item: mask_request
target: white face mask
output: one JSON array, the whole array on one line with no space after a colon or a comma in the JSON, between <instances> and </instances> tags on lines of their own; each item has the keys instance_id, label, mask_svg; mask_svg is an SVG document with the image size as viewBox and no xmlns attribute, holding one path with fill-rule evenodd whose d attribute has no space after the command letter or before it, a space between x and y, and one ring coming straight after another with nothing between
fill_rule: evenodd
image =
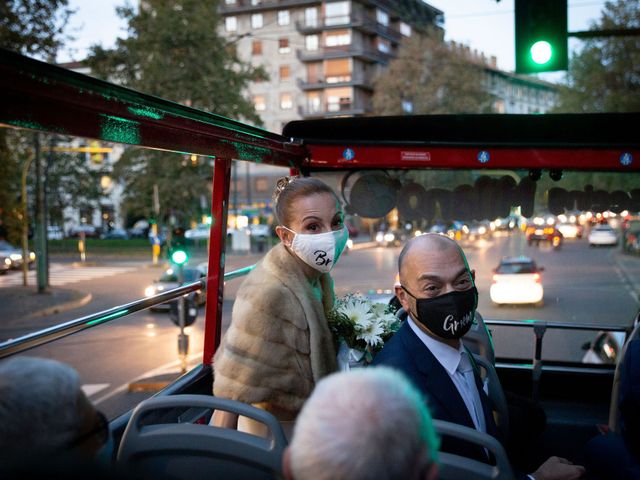
<instances>
[{"instance_id":1,"label":"white face mask","mask_svg":"<svg viewBox=\"0 0 640 480\"><path fill-rule=\"evenodd\" d=\"M291 232L295 235L290 248L299 258L313 268L321 272L325 273L330 271L338 260L346 245L348 238L348 231L345 226L340 230L328 232L320 234L303 234L297 233L287 227L283 227Z\"/></svg>"}]
</instances>

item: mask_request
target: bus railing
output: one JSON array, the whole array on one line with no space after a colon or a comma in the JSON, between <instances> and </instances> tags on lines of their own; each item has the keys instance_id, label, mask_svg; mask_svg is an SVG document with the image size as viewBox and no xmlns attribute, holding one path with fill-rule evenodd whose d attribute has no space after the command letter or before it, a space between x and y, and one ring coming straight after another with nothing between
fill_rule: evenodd
<instances>
[{"instance_id":1,"label":"bus railing","mask_svg":"<svg viewBox=\"0 0 640 480\"><path fill-rule=\"evenodd\" d=\"M201 289L206 289L207 283L206 279L202 279L195 282L189 283L173 289L167 290L159 294L118 306L50 327L15 338L0 343L0 359L12 355L23 352L27 350L112 321L183 296ZM225 282L248 274L256 265L252 265L229 272L224 275Z\"/></svg>"}]
</instances>

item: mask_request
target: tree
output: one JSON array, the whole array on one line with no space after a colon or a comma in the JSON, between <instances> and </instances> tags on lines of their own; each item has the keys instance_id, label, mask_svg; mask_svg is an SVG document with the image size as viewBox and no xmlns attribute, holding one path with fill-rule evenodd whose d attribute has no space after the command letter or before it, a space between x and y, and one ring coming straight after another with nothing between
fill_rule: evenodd
<instances>
[{"instance_id":1,"label":"tree","mask_svg":"<svg viewBox=\"0 0 640 480\"><path fill-rule=\"evenodd\" d=\"M617 36L597 37L584 40L584 47L571 58L567 78L567 85L561 89L558 106L553 111L558 112L578 113L589 112L630 112L640 110L640 36ZM606 2L600 20L592 26L591 30L612 30L640 28L640 0L619 0Z\"/></svg>"},{"instance_id":2,"label":"tree","mask_svg":"<svg viewBox=\"0 0 640 480\"><path fill-rule=\"evenodd\" d=\"M472 62L464 50L452 43L446 43L434 34L424 35L415 33L409 38L404 40L396 59L391 61L388 68L375 79L374 84L375 91L373 99L374 114L382 115L466 113L483 113L492 111L493 97L483 89L484 72L482 65Z\"/></svg>"},{"instance_id":3,"label":"tree","mask_svg":"<svg viewBox=\"0 0 640 480\"><path fill-rule=\"evenodd\" d=\"M23 54L39 56L51 61L55 60L56 53L63 44L66 37L63 33L70 15L74 12L67 7L68 0L6 0L0 3L0 45L4 48ZM32 154L29 147L31 136L19 130L0 128L0 235L16 243L20 235L21 219L20 197L22 168L28 156Z\"/></svg>"},{"instance_id":4,"label":"tree","mask_svg":"<svg viewBox=\"0 0 640 480\"><path fill-rule=\"evenodd\" d=\"M203 110L257 124L261 123L252 103L243 96L249 81L266 78L265 72L260 68L256 69L240 61L236 53L235 45L220 37L216 30L220 18L217 12L218 1L186 0L175 2L163 0L141 1L139 12L130 7L118 8L118 14L128 22L128 37L119 39L114 50L108 51L98 46L93 47L89 62L93 71L100 76L143 92L155 95ZM118 162L115 172L125 185L124 203L130 218L150 215L153 184L157 183L164 217L170 211L192 215L198 210L200 195L210 196L210 165L193 166L190 160L184 163L181 155L137 149L130 149Z\"/></svg>"}]
</instances>

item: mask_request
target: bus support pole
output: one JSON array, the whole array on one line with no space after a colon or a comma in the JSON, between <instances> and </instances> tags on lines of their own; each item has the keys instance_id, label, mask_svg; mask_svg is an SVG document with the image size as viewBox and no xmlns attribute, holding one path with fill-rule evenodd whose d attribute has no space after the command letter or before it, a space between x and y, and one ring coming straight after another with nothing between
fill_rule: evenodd
<instances>
[{"instance_id":1,"label":"bus support pole","mask_svg":"<svg viewBox=\"0 0 640 480\"><path fill-rule=\"evenodd\" d=\"M537 403L539 399L539 395L540 381L542 373L542 347L543 337L547 328L546 322L542 322L534 324L535 347L532 376L532 400Z\"/></svg>"},{"instance_id":2,"label":"bus support pole","mask_svg":"<svg viewBox=\"0 0 640 480\"><path fill-rule=\"evenodd\" d=\"M178 352L182 374L187 372L187 360L189 341L188 335L186 335L184 331L186 323L186 313L185 296L181 295L178 299L178 323L180 330L178 337ZM181 265L177 265L177 269L178 285L184 285L184 267L182 263Z\"/></svg>"}]
</instances>

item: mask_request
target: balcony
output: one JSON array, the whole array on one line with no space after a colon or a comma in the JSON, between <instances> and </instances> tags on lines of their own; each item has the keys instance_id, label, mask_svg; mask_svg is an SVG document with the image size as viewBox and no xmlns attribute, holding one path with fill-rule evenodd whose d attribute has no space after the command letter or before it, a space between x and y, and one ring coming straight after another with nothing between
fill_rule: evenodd
<instances>
[{"instance_id":1,"label":"balcony","mask_svg":"<svg viewBox=\"0 0 640 480\"><path fill-rule=\"evenodd\" d=\"M298 113L303 119L316 118L324 118L346 116L359 116L371 113L371 109L362 105L357 105L350 101L342 101L339 103L326 103L322 106L317 108L312 108L300 106L298 108Z\"/></svg>"},{"instance_id":2,"label":"balcony","mask_svg":"<svg viewBox=\"0 0 640 480\"><path fill-rule=\"evenodd\" d=\"M372 91L373 90L372 79L373 75L365 75L363 72L355 75L346 75L339 77L336 76L323 78L318 78L311 81L306 81L299 78L297 82L300 89L304 91L322 89L336 87L345 87L350 86L362 88Z\"/></svg>"},{"instance_id":3,"label":"balcony","mask_svg":"<svg viewBox=\"0 0 640 480\"><path fill-rule=\"evenodd\" d=\"M237 0L235 4L226 4L222 1L218 8L218 12L223 15L228 15L250 13L257 13L276 9L293 8L297 8L305 6L321 5L321 0L266 0L254 5L251 0Z\"/></svg>"},{"instance_id":4,"label":"balcony","mask_svg":"<svg viewBox=\"0 0 640 480\"><path fill-rule=\"evenodd\" d=\"M323 17L312 22L306 21L297 21L296 26L297 30L304 35L322 32L328 30L350 28L360 30L366 33L379 35L397 43L401 40L402 36L399 31L383 25L379 23L372 17L360 14L353 14L334 17Z\"/></svg>"},{"instance_id":5,"label":"balcony","mask_svg":"<svg viewBox=\"0 0 640 480\"><path fill-rule=\"evenodd\" d=\"M316 50L306 50L298 49L296 53L298 59L302 62L320 61L324 60L346 58L357 58L366 62L373 63L382 63L386 64L392 57L389 55L370 47L351 45L344 45L346 46L320 48Z\"/></svg>"}]
</instances>

